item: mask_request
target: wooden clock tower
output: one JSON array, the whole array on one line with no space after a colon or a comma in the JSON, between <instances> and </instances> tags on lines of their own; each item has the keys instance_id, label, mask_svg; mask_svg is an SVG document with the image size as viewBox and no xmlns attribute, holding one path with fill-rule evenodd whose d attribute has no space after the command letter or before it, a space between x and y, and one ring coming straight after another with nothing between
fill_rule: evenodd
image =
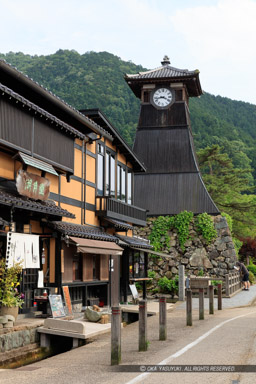
<instances>
[{"instance_id":1,"label":"wooden clock tower","mask_svg":"<svg viewBox=\"0 0 256 384\"><path fill-rule=\"evenodd\" d=\"M159 68L136 74L126 74L125 79L134 93L141 101L140 115L133 149L145 166L147 171L141 174L136 174L134 180L134 204L147 209L149 216L169 215L176 214L184 210L191 211L197 214L205 212L212 214L219 214L218 209L211 198L202 180L196 158L190 122L189 97L199 97L202 93L198 70L192 71L178 69L170 66L169 58L165 56Z\"/></svg>"}]
</instances>

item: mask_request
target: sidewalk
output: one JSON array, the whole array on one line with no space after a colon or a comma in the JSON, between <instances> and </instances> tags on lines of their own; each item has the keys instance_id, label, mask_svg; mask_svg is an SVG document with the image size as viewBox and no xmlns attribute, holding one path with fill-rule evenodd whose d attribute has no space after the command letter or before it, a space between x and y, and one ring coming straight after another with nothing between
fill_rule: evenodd
<instances>
[{"instance_id":1,"label":"sidewalk","mask_svg":"<svg viewBox=\"0 0 256 384\"><path fill-rule=\"evenodd\" d=\"M159 315L148 317L147 336L149 343L149 350L145 352L138 352L138 321L122 328L122 365L157 364L194 341L210 330L219 326L219 324L237 316L248 313L252 313L251 323L238 324L238 328L231 329L237 326L236 320L228 323L228 333L223 326L223 333L219 336L214 333L211 342L205 346L202 342L198 360L194 361L195 355L194 348L192 352L192 357L187 357L185 364L209 363L214 364L231 364L238 360L242 365L245 352L241 348L240 342L232 336L236 333L243 335L240 330L255 332L255 308L248 307L240 308L252 303L256 297L256 284L249 292L243 291L229 299L223 299L223 311L215 311L215 315L208 315L207 298L205 309L205 321L199 321L196 312L197 299L193 299L194 309L195 309L193 327L186 326L185 302L176 303L171 310L167 312L167 341L159 342ZM16 369L0 371L0 384L6 384L17 381L21 384L53 384L57 382L64 384L96 384L100 383L109 384L124 384L135 377L136 373L123 373L117 372L116 367L111 367L110 363L111 347L110 333L96 337L95 341L84 346L33 364ZM237 355L235 361L232 353L226 354L227 347L223 344L223 350L221 346L226 335L231 337L236 343L234 351ZM216 347L216 351L207 360L205 355L210 347ZM191 380L189 375L183 375L181 382L185 383L187 379ZM251 333L244 347L248 349L248 344L253 338ZM244 322L246 318L242 317L240 322ZM170 382L166 376L165 382ZM224 355L219 357L221 351ZM178 384L180 381L173 381ZM178 360L173 363L178 364ZM165 378L161 376L159 380ZM190 380L190 384L195 382Z\"/></svg>"}]
</instances>

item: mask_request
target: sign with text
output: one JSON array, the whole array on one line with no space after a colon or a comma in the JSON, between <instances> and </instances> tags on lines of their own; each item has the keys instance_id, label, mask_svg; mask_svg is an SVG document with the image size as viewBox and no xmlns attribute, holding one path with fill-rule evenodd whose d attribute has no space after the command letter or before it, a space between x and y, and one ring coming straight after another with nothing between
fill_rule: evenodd
<instances>
[{"instance_id":1,"label":"sign with text","mask_svg":"<svg viewBox=\"0 0 256 384\"><path fill-rule=\"evenodd\" d=\"M66 316L65 310L63 304L62 298L61 295L57 295L49 295L49 300L52 313L53 318L64 317Z\"/></svg>"},{"instance_id":2,"label":"sign with text","mask_svg":"<svg viewBox=\"0 0 256 384\"><path fill-rule=\"evenodd\" d=\"M16 178L16 186L19 193L21 195L38 200L47 200L49 196L50 190L50 181L46 178L21 170L20 170Z\"/></svg>"},{"instance_id":3,"label":"sign with text","mask_svg":"<svg viewBox=\"0 0 256 384\"><path fill-rule=\"evenodd\" d=\"M73 315L72 308L71 300L69 291L69 287L67 286L63 286L62 289L63 289L63 293L66 306L68 310L68 314L71 315Z\"/></svg>"}]
</instances>

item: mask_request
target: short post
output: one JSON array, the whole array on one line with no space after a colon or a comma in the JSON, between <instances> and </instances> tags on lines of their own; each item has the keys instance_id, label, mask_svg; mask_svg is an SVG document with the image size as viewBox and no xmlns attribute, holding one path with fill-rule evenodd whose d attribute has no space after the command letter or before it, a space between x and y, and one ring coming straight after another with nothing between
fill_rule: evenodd
<instances>
[{"instance_id":1,"label":"short post","mask_svg":"<svg viewBox=\"0 0 256 384\"><path fill-rule=\"evenodd\" d=\"M209 314L214 314L214 289L213 285L210 285L209 288Z\"/></svg>"},{"instance_id":2,"label":"short post","mask_svg":"<svg viewBox=\"0 0 256 384\"><path fill-rule=\"evenodd\" d=\"M161 297L159 300L159 340L166 340L167 338L167 320L166 303L166 299L165 297Z\"/></svg>"},{"instance_id":3,"label":"short post","mask_svg":"<svg viewBox=\"0 0 256 384\"><path fill-rule=\"evenodd\" d=\"M140 300L139 303L139 351L147 351L148 347L147 332L147 301L145 300Z\"/></svg>"},{"instance_id":4,"label":"short post","mask_svg":"<svg viewBox=\"0 0 256 384\"><path fill-rule=\"evenodd\" d=\"M199 288L199 320L204 320L204 288Z\"/></svg>"},{"instance_id":5,"label":"short post","mask_svg":"<svg viewBox=\"0 0 256 384\"><path fill-rule=\"evenodd\" d=\"M111 365L118 365L121 361L121 308L119 307L112 307L111 326Z\"/></svg>"},{"instance_id":6,"label":"short post","mask_svg":"<svg viewBox=\"0 0 256 384\"><path fill-rule=\"evenodd\" d=\"M187 326L192 326L192 293L191 289L187 289L186 292L187 299L186 304L187 323Z\"/></svg>"},{"instance_id":7,"label":"short post","mask_svg":"<svg viewBox=\"0 0 256 384\"><path fill-rule=\"evenodd\" d=\"M226 274L225 277L225 290L226 296L230 296L230 292L229 281L229 274Z\"/></svg>"},{"instance_id":8,"label":"short post","mask_svg":"<svg viewBox=\"0 0 256 384\"><path fill-rule=\"evenodd\" d=\"M222 310L222 285L220 282L218 285L218 310Z\"/></svg>"},{"instance_id":9,"label":"short post","mask_svg":"<svg viewBox=\"0 0 256 384\"><path fill-rule=\"evenodd\" d=\"M185 269L184 265L179 265L179 301L184 301L185 299Z\"/></svg>"}]
</instances>

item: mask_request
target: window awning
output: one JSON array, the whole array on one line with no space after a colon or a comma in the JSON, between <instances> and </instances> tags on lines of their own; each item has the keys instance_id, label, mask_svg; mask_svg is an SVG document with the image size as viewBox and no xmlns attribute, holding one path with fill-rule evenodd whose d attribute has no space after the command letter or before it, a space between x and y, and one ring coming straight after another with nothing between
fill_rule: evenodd
<instances>
[{"instance_id":1,"label":"window awning","mask_svg":"<svg viewBox=\"0 0 256 384\"><path fill-rule=\"evenodd\" d=\"M110 242L97 240L86 239L84 238L70 237L71 240L76 243L79 252L84 253L100 254L117 255L117 256L122 255L123 251L123 249L115 243L114 242Z\"/></svg>"},{"instance_id":2,"label":"window awning","mask_svg":"<svg viewBox=\"0 0 256 384\"><path fill-rule=\"evenodd\" d=\"M18 155L24 164L28 165L54 175L58 176L58 174L53 167L53 166L43 161L37 159L31 156L21 152L18 152Z\"/></svg>"}]
</instances>

